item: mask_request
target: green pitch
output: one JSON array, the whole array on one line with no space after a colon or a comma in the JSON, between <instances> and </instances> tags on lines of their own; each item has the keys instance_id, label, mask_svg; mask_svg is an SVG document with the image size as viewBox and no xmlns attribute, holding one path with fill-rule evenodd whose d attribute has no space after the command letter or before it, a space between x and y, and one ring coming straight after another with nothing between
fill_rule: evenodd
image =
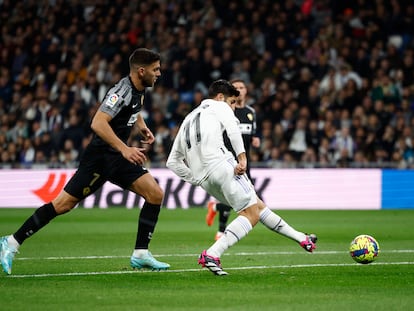
<instances>
[{"instance_id":1,"label":"green pitch","mask_svg":"<svg viewBox=\"0 0 414 311\"><path fill-rule=\"evenodd\" d=\"M156 258L171 264L171 269L167 272L133 271L128 265L135 239L138 209L130 210L113 208L105 210L92 210L78 209L59 217L28 240L21 248L13 264L13 275L0 275L0 310L208 310L412 310L414 303L414 210L388 211L279 211L280 215L291 225L300 230L319 235L318 246L314 254L307 253L294 242L267 230L260 224L244 239L222 256L222 263L229 276L217 277L197 265L197 259L200 252L211 244L217 227L217 219L213 227L207 227L204 222L205 210L198 208L187 210L162 210L158 226L151 243L151 250ZM352 239L359 234L368 234L374 236L380 244L381 252L376 262L369 265L357 265L348 254L348 248ZM13 232L32 213L32 209L0 209L0 236Z\"/></svg>"}]
</instances>

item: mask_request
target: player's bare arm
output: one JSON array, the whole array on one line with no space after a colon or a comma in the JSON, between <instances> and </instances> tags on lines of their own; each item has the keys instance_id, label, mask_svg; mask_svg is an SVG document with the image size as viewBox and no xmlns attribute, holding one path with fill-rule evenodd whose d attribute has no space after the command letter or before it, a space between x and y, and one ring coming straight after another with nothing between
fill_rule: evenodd
<instances>
[{"instance_id":1,"label":"player's bare arm","mask_svg":"<svg viewBox=\"0 0 414 311\"><path fill-rule=\"evenodd\" d=\"M150 129L146 126L145 120L143 118L141 114L139 114L137 118L136 125L138 127L138 131L142 138L141 143L148 144L152 144L155 140L154 136Z\"/></svg>"},{"instance_id":2,"label":"player's bare arm","mask_svg":"<svg viewBox=\"0 0 414 311\"><path fill-rule=\"evenodd\" d=\"M145 149L143 148L129 147L120 139L116 135L109 124L112 118L109 114L98 110L94 117L92 121L91 127L93 131L112 147L120 152L125 159L134 164L142 164L146 161L146 157L144 153Z\"/></svg>"},{"instance_id":3,"label":"player's bare arm","mask_svg":"<svg viewBox=\"0 0 414 311\"><path fill-rule=\"evenodd\" d=\"M237 158L238 162L234 170L236 175L241 175L245 173L247 168L247 160L246 153L242 152L244 153L239 154Z\"/></svg>"}]
</instances>

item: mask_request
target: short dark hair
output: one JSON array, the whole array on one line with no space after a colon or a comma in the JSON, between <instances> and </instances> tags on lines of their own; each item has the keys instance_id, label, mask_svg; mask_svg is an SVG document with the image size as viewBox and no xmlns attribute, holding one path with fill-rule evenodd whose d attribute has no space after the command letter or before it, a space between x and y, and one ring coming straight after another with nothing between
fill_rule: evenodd
<instances>
[{"instance_id":1,"label":"short dark hair","mask_svg":"<svg viewBox=\"0 0 414 311\"><path fill-rule=\"evenodd\" d=\"M208 90L208 94L210 98L214 98L217 94L221 93L225 96L228 97L234 96L238 97L240 93L229 81L222 79L213 82L210 86Z\"/></svg>"},{"instance_id":2,"label":"short dark hair","mask_svg":"<svg viewBox=\"0 0 414 311\"><path fill-rule=\"evenodd\" d=\"M246 83L243 79L239 78L237 78L230 80L231 85L232 84L237 83L244 83L242 84L246 85Z\"/></svg>"},{"instance_id":3,"label":"short dark hair","mask_svg":"<svg viewBox=\"0 0 414 311\"><path fill-rule=\"evenodd\" d=\"M147 66L152 64L155 62L160 61L161 58L159 53L153 51L145 48L138 48L130 55L129 60L129 65L131 69L135 66Z\"/></svg>"}]
</instances>

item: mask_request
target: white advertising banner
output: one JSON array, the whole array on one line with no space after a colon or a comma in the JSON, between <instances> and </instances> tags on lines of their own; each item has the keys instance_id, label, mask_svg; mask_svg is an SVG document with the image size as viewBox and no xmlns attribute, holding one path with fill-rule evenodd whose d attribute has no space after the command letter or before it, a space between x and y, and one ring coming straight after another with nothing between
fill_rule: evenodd
<instances>
[{"instance_id":1,"label":"white advertising banner","mask_svg":"<svg viewBox=\"0 0 414 311\"><path fill-rule=\"evenodd\" d=\"M257 193L271 209L381 209L381 170L371 169L253 169L252 173ZM16 208L37 207L54 198L62 189L75 170L50 169L52 170L0 170L0 208L12 207ZM196 187L184 182L177 177L169 169L151 169L151 173L158 181L160 185L165 191L164 206L170 209L204 206L210 198L201 187ZM91 208L95 207L104 208L115 206L131 208L143 205L143 199L133 193L124 190L107 182L103 187L80 203L80 207Z\"/></svg>"}]
</instances>

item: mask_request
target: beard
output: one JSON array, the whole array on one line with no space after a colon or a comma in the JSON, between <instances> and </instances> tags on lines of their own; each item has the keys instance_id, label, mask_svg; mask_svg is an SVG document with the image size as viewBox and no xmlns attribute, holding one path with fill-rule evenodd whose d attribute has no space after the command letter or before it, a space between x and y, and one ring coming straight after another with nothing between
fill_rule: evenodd
<instances>
[{"instance_id":1,"label":"beard","mask_svg":"<svg viewBox=\"0 0 414 311\"><path fill-rule=\"evenodd\" d=\"M152 77L144 76L142 80L142 83L144 87L153 87L154 83L154 81Z\"/></svg>"}]
</instances>

